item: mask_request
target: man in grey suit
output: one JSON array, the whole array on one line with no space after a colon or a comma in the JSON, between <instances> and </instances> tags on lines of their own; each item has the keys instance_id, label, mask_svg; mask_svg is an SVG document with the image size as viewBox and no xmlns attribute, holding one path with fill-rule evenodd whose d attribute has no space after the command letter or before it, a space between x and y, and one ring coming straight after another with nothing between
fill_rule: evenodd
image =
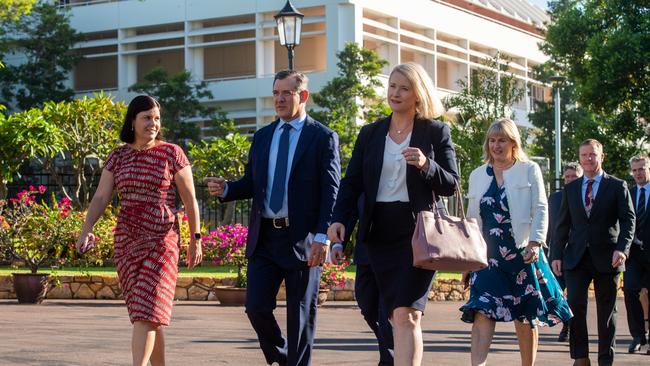
<instances>
[{"instance_id":1,"label":"man in grey suit","mask_svg":"<svg viewBox=\"0 0 650 366\"><path fill-rule=\"evenodd\" d=\"M555 247L551 254L553 271L557 276L565 275L569 305L574 314L570 324L570 353L575 365L590 365L588 333L586 319L589 285L593 279L597 306L598 332L598 365L612 365L615 353L616 307L616 296L620 273L625 271L625 264L633 239L635 227L635 212L628 188L625 182L604 172L602 166L605 155L601 143L593 139L588 139L581 143L579 151L580 163L584 171L583 179L576 180L566 186L555 231Z\"/></svg>"}]
</instances>

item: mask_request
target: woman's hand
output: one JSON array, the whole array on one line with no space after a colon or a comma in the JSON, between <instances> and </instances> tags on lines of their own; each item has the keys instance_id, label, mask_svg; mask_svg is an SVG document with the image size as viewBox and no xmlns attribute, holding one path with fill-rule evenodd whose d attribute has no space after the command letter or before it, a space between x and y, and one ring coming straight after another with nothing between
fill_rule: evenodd
<instances>
[{"instance_id":1,"label":"woman's hand","mask_svg":"<svg viewBox=\"0 0 650 366\"><path fill-rule=\"evenodd\" d=\"M419 148L413 147L407 147L402 150L402 154L407 164L412 165L421 170L428 170L428 160Z\"/></svg>"},{"instance_id":2,"label":"woman's hand","mask_svg":"<svg viewBox=\"0 0 650 366\"><path fill-rule=\"evenodd\" d=\"M539 258L539 248L541 247L541 243L534 241L530 241L527 246L524 250L522 254L525 263L527 264L536 262Z\"/></svg>"},{"instance_id":3,"label":"woman's hand","mask_svg":"<svg viewBox=\"0 0 650 366\"><path fill-rule=\"evenodd\" d=\"M342 243L344 242L345 234L345 227L342 223L336 222L330 225L327 231L327 233L329 240L333 243Z\"/></svg>"},{"instance_id":4,"label":"woman's hand","mask_svg":"<svg viewBox=\"0 0 650 366\"><path fill-rule=\"evenodd\" d=\"M196 266L202 262L202 251L201 240L191 239L190 243L188 247L187 260L187 266L189 270Z\"/></svg>"},{"instance_id":5,"label":"woman's hand","mask_svg":"<svg viewBox=\"0 0 650 366\"><path fill-rule=\"evenodd\" d=\"M82 232L77 241L76 246L78 253L82 254L91 249L94 247L96 238L93 232Z\"/></svg>"}]
</instances>

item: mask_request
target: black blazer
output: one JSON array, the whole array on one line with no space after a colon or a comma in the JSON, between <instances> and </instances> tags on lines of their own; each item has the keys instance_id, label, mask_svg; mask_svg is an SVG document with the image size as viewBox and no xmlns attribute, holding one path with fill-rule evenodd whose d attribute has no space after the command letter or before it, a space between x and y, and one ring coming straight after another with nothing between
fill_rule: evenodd
<instances>
[{"instance_id":1,"label":"black blazer","mask_svg":"<svg viewBox=\"0 0 650 366\"><path fill-rule=\"evenodd\" d=\"M555 227L556 220L559 216L560 209L563 195L563 190L560 190L551 194L548 198L548 215L549 217L546 241L548 248L547 258L551 258L551 254L549 253L553 251L554 230L551 229Z\"/></svg>"},{"instance_id":2,"label":"black blazer","mask_svg":"<svg viewBox=\"0 0 650 366\"><path fill-rule=\"evenodd\" d=\"M362 242L367 240L376 199L383 162L385 139L388 133L391 118L390 116L374 123L364 126L359 133L345 176L341 181L341 185L334 210L332 222L349 223L360 195L365 193L365 202L359 221L359 238ZM429 160L429 168L427 172L422 172L413 166L407 164L406 181L411 208L414 215L423 210L432 210L433 204L432 190L438 195L449 196L453 194L456 182L459 178L457 171L456 155L451 139L450 128L445 124L436 120L415 119L409 147L418 147Z\"/></svg>"},{"instance_id":3,"label":"black blazer","mask_svg":"<svg viewBox=\"0 0 650 366\"><path fill-rule=\"evenodd\" d=\"M308 116L300 135L290 170L287 190L290 239L298 261L306 261L311 244L309 240L305 240L309 233L326 233L330 222L332 210L339 186L340 174L340 164L337 134ZM258 130L254 135L243 177L236 181L228 183L227 195L221 201L228 201L253 198L251 210L246 252L247 258L252 255L256 247L259 235L267 181L269 153L272 137L279 120Z\"/></svg>"},{"instance_id":4,"label":"black blazer","mask_svg":"<svg viewBox=\"0 0 650 366\"><path fill-rule=\"evenodd\" d=\"M555 247L551 254L553 260L562 260L564 269L570 270L576 267L584 255L586 250L590 252L593 264L598 271L603 273L620 272L625 270L624 264L616 268L612 268L611 263L614 250L618 250L628 255L634 234L635 226L635 215L631 196L624 181L604 173L595 198L590 217L586 215L582 198L582 186L584 177L576 180L565 186L564 193L555 231Z\"/></svg>"},{"instance_id":5,"label":"black blazer","mask_svg":"<svg viewBox=\"0 0 650 366\"><path fill-rule=\"evenodd\" d=\"M646 202L646 209L641 216L636 218L636 227L635 232L638 239L643 242L645 250L643 252L650 262L650 219L648 214L648 210L650 207ZM635 214L636 212L636 200L638 187L636 184L630 191L631 198L635 208Z\"/></svg>"}]
</instances>

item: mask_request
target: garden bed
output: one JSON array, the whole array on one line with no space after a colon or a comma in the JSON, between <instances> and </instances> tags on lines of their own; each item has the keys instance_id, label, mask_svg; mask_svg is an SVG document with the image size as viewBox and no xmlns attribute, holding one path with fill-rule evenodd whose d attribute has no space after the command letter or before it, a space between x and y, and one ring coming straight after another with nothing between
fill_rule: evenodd
<instances>
[{"instance_id":1,"label":"garden bed","mask_svg":"<svg viewBox=\"0 0 650 366\"><path fill-rule=\"evenodd\" d=\"M52 270L43 270L43 272L52 273L58 278L60 285L50 290L46 297L50 299L121 299L121 292L114 267L90 267L88 268L67 268ZM214 290L217 286L229 286L234 283L236 274L234 267L222 266L206 266L189 270L181 268L175 295L176 300L215 301ZM453 273L440 273L430 293L429 298L436 301L455 300L463 300L466 296L459 281L460 275ZM328 300L337 301L345 301L354 300L354 278L356 267L350 266L345 273L345 283L343 288L335 288L328 294ZM30 271L23 269L13 269L9 267L0 267L0 299L10 299L14 298L12 273L18 272L25 273ZM282 301L286 299L284 285L278 295L278 300Z\"/></svg>"}]
</instances>

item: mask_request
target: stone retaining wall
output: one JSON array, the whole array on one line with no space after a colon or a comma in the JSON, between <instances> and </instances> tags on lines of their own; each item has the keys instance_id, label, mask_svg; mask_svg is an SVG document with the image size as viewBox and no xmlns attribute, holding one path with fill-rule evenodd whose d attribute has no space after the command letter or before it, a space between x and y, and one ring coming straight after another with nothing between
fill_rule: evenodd
<instances>
[{"instance_id":1,"label":"stone retaining wall","mask_svg":"<svg viewBox=\"0 0 650 366\"><path fill-rule=\"evenodd\" d=\"M113 276L59 276L60 285L49 290L47 294L47 299L122 299L121 292L117 278ZM218 286L233 286L234 278L221 279L206 277L178 277L175 295L175 300L191 300L195 301L208 300L216 300L213 289ZM464 291L459 280L451 279L437 279L434 284L429 294L429 299L433 301L460 301L468 299L469 291ZM345 279L345 286L341 289L335 289L328 294L328 301L347 301L354 300L354 279ZM0 299L11 299L16 298L13 287L13 279L11 275L0 275ZM286 293L283 284L278 295L278 301L286 300ZM618 296L623 296L621 288ZM589 296L593 296L591 290Z\"/></svg>"}]
</instances>

